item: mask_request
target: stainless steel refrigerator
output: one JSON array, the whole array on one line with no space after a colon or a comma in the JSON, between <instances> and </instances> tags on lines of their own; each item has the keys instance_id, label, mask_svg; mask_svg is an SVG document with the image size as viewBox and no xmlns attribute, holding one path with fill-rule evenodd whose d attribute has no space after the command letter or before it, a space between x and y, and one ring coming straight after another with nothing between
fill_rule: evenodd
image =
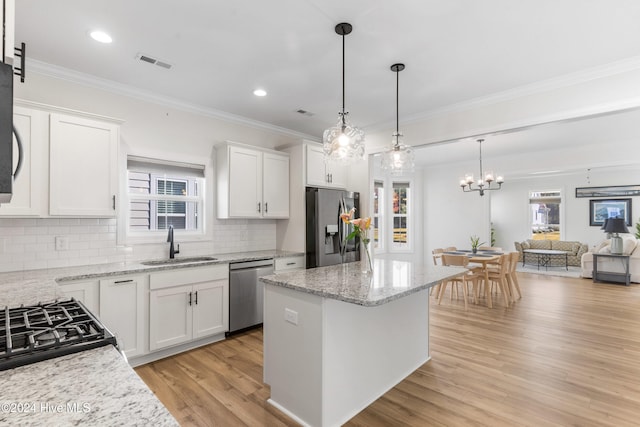
<instances>
[{"instance_id":1,"label":"stainless steel refrigerator","mask_svg":"<svg viewBox=\"0 0 640 427\"><path fill-rule=\"evenodd\" d=\"M360 217L359 206L359 193L340 190L306 187L306 268L313 268L360 260L360 246L357 238L344 242L345 237L353 230L353 226L344 224L340 217L341 213L349 212L352 207L356 208L355 217Z\"/></svg>"}]
</instances>

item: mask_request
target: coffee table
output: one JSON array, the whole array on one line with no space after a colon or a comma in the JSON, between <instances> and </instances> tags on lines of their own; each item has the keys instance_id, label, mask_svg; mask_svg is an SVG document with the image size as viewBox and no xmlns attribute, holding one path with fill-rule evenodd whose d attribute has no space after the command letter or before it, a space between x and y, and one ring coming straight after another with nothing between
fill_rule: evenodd
<instances>
[{"instance_id":1,"label":"coffee table","mask_svg":"<svg viewBox=\"0 0 640 427\"><path fill-rule=\"evenodd\" d=\"M564 258L565 267L568 272L568 252L564 251L556 250L532 249L524 249L523 252L523 266L526 264L527 255L536 255L537 261L538 271L540 268L540 266L544 266L547 271L551 260L554 259L560 259Z\"/></svg>"}]
</instances>

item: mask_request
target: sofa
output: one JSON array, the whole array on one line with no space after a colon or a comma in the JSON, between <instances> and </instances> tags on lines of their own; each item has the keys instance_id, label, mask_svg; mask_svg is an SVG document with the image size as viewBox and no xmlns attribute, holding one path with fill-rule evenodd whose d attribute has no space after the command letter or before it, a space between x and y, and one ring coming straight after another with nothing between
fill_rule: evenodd
<instances>
[{"instance_id":1,"label":"sofa","mask_svg":"<svg viewBox=\"0 0 640 427\"><path fill-rule=\"evenodd\" d=\"M589 251L588 245L577 241L544 240L537 240L529 239L522 242L514 242L515 248L519 253L519 260L522 261L523 250L528 249L533 249L556 250L568 252L567 259L567 265L580 267L582 256ZM555 265L554 260L552 260L550 265ZM562 260L562 265L564 265L564 260Z\"/></svg>"},{"instance_id":2,"label":"sofa","mask_svg":"<svg viewBox=\"0 0 640 427\"><path fill-rule=\"evenodd\" d=\"M633 234L622 234L623 242L623 255L630 255L629 263L630 281L636 283L640 283L640 239L635 238ZM611 253L610 246L610 238L589 249L589 251L582 255L581 264L581 276L584 278L592 278L593 270L593 253ZM604 271L624 273L624 267L620 260L612 258L600 258L598 264L598 269Z\"/></svg>"}]
</instances>

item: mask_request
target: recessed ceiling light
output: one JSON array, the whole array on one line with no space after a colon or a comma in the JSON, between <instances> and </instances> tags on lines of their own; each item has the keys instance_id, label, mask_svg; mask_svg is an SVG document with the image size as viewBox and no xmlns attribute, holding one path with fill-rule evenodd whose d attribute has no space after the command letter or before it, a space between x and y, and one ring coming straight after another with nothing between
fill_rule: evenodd
<instances>
[{"instance_id":1,"label":"recessed ceiling light","mask_svg":"<svg viewBox=\"0 0 640 427\"><path fill-rule=\"evenodd\" d=\"M254 96L263 97L267 95L267 92L265 90L261 89L257 89L253 91Z\"/></svg>"},{"instance_id":2,"label":"recessed ceiling light","mask_svg":"<svg viewBox=\"0 0 640 427\"><path fill-rule=\"evenodd\" d=\"M91 31L89 34L91 38L101 43L110 43L112 42L112 38L106 33L105 32L96 30L97 31Z\"/></svg>"}]
</instances>

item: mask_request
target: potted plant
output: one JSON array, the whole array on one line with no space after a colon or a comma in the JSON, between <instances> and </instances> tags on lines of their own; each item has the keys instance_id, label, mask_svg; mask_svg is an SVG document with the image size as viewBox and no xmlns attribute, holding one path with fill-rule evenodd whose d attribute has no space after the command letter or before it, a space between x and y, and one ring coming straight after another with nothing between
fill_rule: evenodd
<instances>
[{"instance_id":1,"label":"potted plant","mask_svg":"<svg viewBox=\"0 0 640 427\"><path fill-rule=\"evenodd\" d=\"M484 244L484 242L480 242L480 240L478 236L473 235L473 236L470 237L472 252L475 253L477 252L478 247Z\"/></svg>"}]
</instances>

